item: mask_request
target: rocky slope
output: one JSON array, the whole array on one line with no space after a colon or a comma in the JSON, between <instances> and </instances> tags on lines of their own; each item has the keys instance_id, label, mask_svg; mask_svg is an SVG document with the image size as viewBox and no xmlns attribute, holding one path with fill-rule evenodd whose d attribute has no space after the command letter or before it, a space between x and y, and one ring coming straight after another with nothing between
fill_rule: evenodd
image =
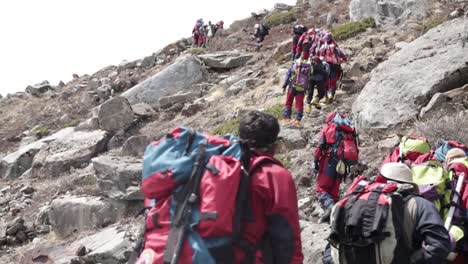
<instances>
[{"instance_id":1,"label":"rocky slope","mask_svg":"<svg viewBox=\"0 0 468 264\"><path fill-rule=\"evenodd\" d=\"M149 141L158 139L175 126L184 125L208 132L222 134L235 130L238 114L251 109L263 110L280 117L284 100L280 86L290 62L287 61L290 44L290 22L273 27L261 52L257 53L247 43L254 21L250 18L236 22L206 50L190 49L189 39L178 41L143 59L105 68L92 75L78 76L71 82L56 87L44 82L27 88L25 92L0 98L0 263L126 263L143 218L133 218L142 206L142 196L139 190L142 154ZM306 263L318 263L326 241L328 226L314 223L321 210L314 200L314 182L310 166L313 150L326 113L338 111L354 116L360 125L361 141L361 164L355 168L353 175L360 173L371 176L381 160L402 134L411 133L416 129L410 118L420 118L419 124L431 123L433 119L460 113L462 121L468 105L466 66L468 62L465 31L468 18L457 18L434 28L420 38L421 29L406 20L400 24L393 19L339 43L350 54L350 64L345 66L346 74L336 102L320 111L315 110L304 118L303 128L282 126L283 146L277 156L292 173L298 188L303 248ZM339 0L333 1L299 1L292 10L302 21L319 26L336 26L336 20L327 19L329 13L342 23L353 16L355 1ZM427 10L440 10L441 17L445 18L451 9L441 9L435 1ZM287 12L278 6L273 13ZM364 7L371 1L357 1ZM424 20L435 19L424 13Z\"/></svg>"}]
</instances>

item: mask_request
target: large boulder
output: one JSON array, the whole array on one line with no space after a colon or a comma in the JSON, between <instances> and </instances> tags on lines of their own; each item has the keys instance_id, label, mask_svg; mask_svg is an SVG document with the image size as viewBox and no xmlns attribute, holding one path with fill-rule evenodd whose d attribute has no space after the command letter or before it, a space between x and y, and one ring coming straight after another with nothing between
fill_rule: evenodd
<instances>
[{"instance_id":1,"label":"large boulder","mask_svg":"<svg viewBox=\"0 0 468 264\"><path fill-rule=\"evenodd\" d=\"M122 96L127 98L132 105L138 103L146 103L153 106L157 106L159 98L167 95L189 90L192 86L205 80L205 74L200 61L195 56L189 55L190 56L185 56L178 59L171 65L149 78L140 83L122 94Z\"/></svg>"},{"instance_id":2,"label":"large boulder","mask_svg":"<svg viewBox=\"0 0 468 264\"><path fill-rule=\"evenodd\" d=\"M38 153L43 146L46 145L45 143L40 141L36 141L21 148L18 151L11 153L0 160L0 178L13 179L19 177L26 171L31 168L34 156Z\"/></svg>"},{"instance_id":3,"label":"large boulder","mask_svg":"<svg viewBox=\"0 0 468 264\"><path fill-rule=\"evenodd\" d=\"M452 20L432 29L424 35L400 50L372 71L371 78L353 104L353 112L357 118L359 128L388 128L405 122L417 117L422 107L426 105L434 94L438 92L444 92L462 86L468 78L468 45L463 46L463 38L468 25L468 21L461 18Z\"/></svg>"},{"instance_id":4,"label":"large boulder","mask_svg":"<svg viewBox=\"0 0 468 264\"><path fill-rule=\"evenodd\" d=\"M140 188L142 169L142 160L137 158L125 156L118 156L104 155L92 159L94 169L96 173L97 185L99 189L108 196L114 199L133 200L142 200L143 198Z\"/></svg>"},{"instance_id":5,"label":"large boulder","mask_svg":"<svg viewBox=\"0 0 468 264\"><path fill-rule=\"evenodd\" d=\"M93 197L64 196L55 199L51 202L49 210L47 214L53 231L63 238L76 232L80 232L86 230L90 230L104 227L116 222L124 213L125 204L112 201L108 201Z\"/></svg>"},{"instance_id":6,"label":"large boulder","mask_svg":"<svg viewBox=\"0 0 468 264\"><path fill-rule=\"evenodd\" d=\"M131 106L126 98L118 96L111 99L105 102L99 107L97 112L97 116L99 120L99 124L100 128L106 131L113 132L120 130L124 130L128 128L133 122L134 118L134 114Z\"/></svg>"},{"instance_id":7,"label":"large boulder","mask_svg":"<svg viewBox=\"0 0 468 264\"><path fill-rule=\"evenodd\" d=\"M391 22L400 22L410 17L416 19L416 20L425 18L430 13L430 5L429 1L423 0L391 0L393 1L385 0L351 0L349 7L349 13L351 21L357 21L369 17L373 17L376 21L379 24Z\"/></svg>"},{"instance_id":8,"label":"large boulder","mask_svg":"<svg viewBox=\"0 0 468 264\"><path fill-rule=\"evenodd\" d=\"M44 81L42 82L37 84L30 86L32 85L27 86L25 91L35 96L38 96L50 90L52 90L52 88L48 81Z\"/></svg>"},{"instance_id":9,"label":"large boulder","mask_svg":"<svg viewBox=\"0 0 468 264\"><path fill-rule=\"evenodd\" d=\"M242 66L254 56L251 54L242 54L238 52L234 51L228 51L224 52L217 53L200 55L198 56L208 67L218 69L230 69L240 67Z\"/></svg>"},{"instance_id":10,"label":"large boulder","mask_svg":"<svg viewBox=\"0 0 468 264\"><path fill-rule=\"evenodd\" d=\"M68 171L71 167L80 168L89 163L91 159L104 150L108 139L108 133L102 130L88 131L73 131L75 130L66 128L68 133L63 133L62 136L56 138L48 144L48 146L41 149L34 158L32 169L32 173L33 177L57 177L62 173Z\"/></svg>"},{"instance_id":11,"label":"large boulder","mask_svg":"<svg viewBox=\"0 0 468 264\"><path fill-rule=\"evenodd\" d=\"M144 152L147 146L151 141L151 140L148 136L144 135L136 135L128 138L124 143L122 147L122 154L125 155L137 157L143 157Z\"/></svg>"}]
</instances>

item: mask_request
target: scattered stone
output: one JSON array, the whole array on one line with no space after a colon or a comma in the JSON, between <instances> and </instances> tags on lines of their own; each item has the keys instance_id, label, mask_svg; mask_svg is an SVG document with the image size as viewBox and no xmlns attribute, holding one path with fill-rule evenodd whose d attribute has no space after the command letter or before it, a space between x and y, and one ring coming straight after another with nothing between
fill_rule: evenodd
<instances>
[{"instance_id":1,"label":"scattered stone","mask_svg":"<svg viewBox=\"0 0 468 264\"><path fill-rule=\"evenodd\" d=\"M400 42L395 43L395 48L400 49L402 49L408 46L410 43L402 41Z\"/></svg>"},{"instance_id":2,"label":"scattered stone","mask_svg":"<svg viewBox=\"0 0 468 264\"><path fill-rule=\"evenodd\" d=\"M98 114L99 124L102 129L110 132L114 132L118 130L124 130L128 128L132 124L134 119L134 115L131 107L126 98L118 96L111 99L102 104L98 109Z\"/></svg>"},{"instance_id":3,"label":"scattered stone","mask_svg":"<svg viewBox=\"0 0 468 264\"><path fill-rule=\"evenodd\" d=\"M52 90L52 88L48 81L43 81L42 83L36 84L32 86L31 85L27 86L25 91L30 94L36 96L38 96L50 90Z\"/></svg>"},{"instance_id":4,"label":"scattered stone","mask_svg":"<svg viewBox=\"0 0 468 264\"><path fill-rule=\"evenodd\" d=\"M90 90L95 90L97 89L102 85L100 80L96 78L92 78L94 79L89 80L87 85L87 89Z\"/></svg>"},{"instance_id":5,"label":"scattered stone","mask_svg":"<svg viewBox=\"0 0 468 264\"><path fill-rule=\"evenodd\" d=\"M397 135L393 135L391 136L386 138L378 143L378 148L380 152L385 153L389 153L400 141L400 137Z\"/></svg>"},{"instance_id":6,"label":"scattered stone","mask_svg":"<svg viewBox=\"0 0 468 264\"><path fill-rule=\"evenodd\" d=\"M305 148L307 144L307 140L301 135L301 130L286 127L282 127L278 137L282 138L282 141L288 149L292 150L295 149L300 149Z\"/></svg>"},{"instance_id":7,"label":"scattered stone","mask_svg":"<svg viewBox=\"0 0 468 264\"><path fill-rule=\"evenodd\" d=\"M126 140L122 147L122 154L124 155L138 157L142 157L147 146L150 142L151 141L149 137L145 135L138 135L136 136L132 136Z\"/></svg>"},{"instance_id":8,"label":"scattered stone","mask_svg":"<svg viewBox=\"0 0 468 264\"><path fill-rule=\"evenodd\" d=\"M4 221L0 219L0 239L6 237L7 231L7 225Z\"/></svg>"},{"instance_id":9,"label":"scattered stone","mask_svg":"<svg viewBox=\"0 0 468 264\"><path fill-rule=\"evenodd\" d=\"M75 74L72 74L73 79L79 79L80 78L78 74L74 73Z\"/></svg>"},{"instance_id":10,"label":"scattered stone","mask_svg":"<svg viewBox=\"0 0 468 264\"><path fill-rule=\"evenodd\" d=\"M0 178L5 178L12 179L17 178L23 174L26 171L32 167L33 159L43 146L47 145L39 140L35 142L21 148L17 151L9 154L0 161Z\"/></svg>"},{"instance_id":11,"label":"scattered stone","mask_svg":"<svg viewBox=\"0 0 468 264\"><path fill-rule=\"evenodd\" d=\"M145 103L139 103L131 106L134 114L139 117L143 118L147 118L156 115L156 111L149 105Z\"/></svg>"},{"instance_id":12,"label":"scattered stone","mask_svg":"<svg viewBox=\"0 0 468 264\"><path fill-rule=\"evenodd\" d=\"M238 52L234 51L228 51L224 52L221 52L213 54L205 54L197 56L204 62L207 67L218 69L230 69L240 67L246 64L253 56L252 54L242 54Z\"/></svg>"},{"instance_id":13,"label":"scattered stone","mask_svg":"<svg viewBox=\"0 0 468 264\"><path fill-rule=\"evenodd\" d=\"M171 65L142 82L138 84L122 94L122 96L127 98L132 105L138 103L146 103L152 106L156 106L159 101L159 98L182 91L187 91L191 88L193 84L199 83L205 80L205 73L199 60L194 56L189 55L189 56L180 57ZM177 76L176 80L173 76Z\"/></svg>"},{"instance_id":14,"label":"scattered stone","mask_svg":"<svg viewBox=\"0 0 468 264\"><path fill-rule=\"evenodd\" d=\"M184 107L181 111L181 113L182 115L187 117L192 116L206 108L206 102L202 103L193 103L184 105Z\"/></svg>"},{"instance_id":15,"label":"scattered stone","mask_svg":"<svg viewBox=\"0 0 468 264\"><path fill-rule=\"evenodd\" d=\"M65 87L65 83L61 80L58 84L58 87L61 88Z\"/></svg>"},{"instance_id":16,"label":"scattered stone","mask_svg":"<svg viewBox=\"0 0 468 264\"><path fill-rule=\"evenodd\" d=\"M273 8L274 11L277 12L289 11L294 7L283 3L276 3Z\"/></svg>"},{"instance_id":17,"label":"scattered stone","mask_svg":"<svg viewBox=\"0 0 468 264\"><path fill-rule=\"evenodd\" d=\"M107 144L107 150L112 150L120 148L124 143L128 136L124 130L120 130L116 132L115 133L112 137Z\"/></svg>"},{"instance_id":18,"label":"scattered stone","mask_svg":"<svg viewBox=\"0 0 468 264\"><path fill-rule=\"evenodd\" d=\"M21 192L25 194L31 194L35 192L35 189L33 187L29 186L24 186L24 187L20 189L20 193Z\"/></svg>"},{"instance_id":19,"label":"scattered stone","mask_svg":"<svg viewBox=\"0 0 468 264\"><path fill-rule=\"evenodd\" d=\"M97 185L100 190L108 196L114 199L131 200L142 200L143 197L138 187L141 183L142 163L141 159L130 157L105 155L104 156L100 156L92 160L94 169L96 173ZM136 189L130 187L137 187Z\"/></svg>"},{"instance_id":20,"label":"scattered stone","mask_svg":"<svg viewBox=\"0 0 468 264\"><path fill-rule=\"evenodd\" d=\"M100 102L104 102L108 100L110 98L112 89L110 85L103 85L96 89L97 96L98 96L100 100Z\"/></svg>"},{"instance_id":21,"label":"scattered stone","mask_svg":"<svg viewBox=\"0 0 468 264\"><path fill-rule=\"evenodd\" d=\"M34 158L32 169L32 177L57 177L64 172L68 171L72 167L79 168L88 163L91 159L104 150L108 139L108 133L102 130L88 131L75 131L74 128L65 128L49 137L47 139L54 140L49 143L47 148L42 148Z\"/></svg>"},{"instance_id":22,"label":"scattered stone","mask_svg":"<svg viewBox=\"0 0 468 264\"><path fill-rule=\"evenodd\" d=\"M154 66L156 62L156 54L152 54L151 56L148 56L143 59L140 66L142 68L150 68Z\"/></svg>"},{"instance_id":23,"label":"scattered stone","mask_svg":"<svg viewBox=\"0 0 468 264\"><path fill-rule=\"evenodd\" d=\"M86 255L87 251L85 246L83 245L81 245L76 252L77 257L78 256L82 256Z\"/></svg>"},{"instance_id":24,"label":"scattered stone","mask_svg":"<svg viewBox=\"0 0 468 264\"><path fill-rule=\"evenodd\" d=\"M200 96L200 93L194 92L187 92L185 93L181 93L173 95L162 97L159 100L159 105L161 109L165 109L169 108L175 104L182 103L182 104L187 102L192 101Z\"/></svg>"},{"instance_id":25,"label":"scattered stone","mask_svg":"<svg viewBox=\"0 0 468 264\"><path fill-rule=\"evenodd\" d=\"M99 198L92 197L63 196L52 201L48 212L48 216L53 231L64 238L76 232L80 232L86 230L90 230L96 228L101 228L113 223L124 213L124 205L113 201L100 200Z\"/></svg>"},{"instance_id":26,"label":"scattered stone","mask_svg":"<svg viewBox=\"0 0 468 264\"><path fill-rule=\"evenodd\" d=\"M111 72L108 76L108 78L113 78L118 76L119 74L119 72L118 71L115 71Z\"/></svg>"},{"instance_id":27,"label":"scattered stone","mask_svg":"<svg viewBox=\"0 0 468 264\"><path fill-rule=\"evenodd\" d=\"M307 198L303 198L298 201L298 206L299 210L303 210L310 205L311 205L312 201L310 197L305 197Z\"/></svg>"}]
</instances>

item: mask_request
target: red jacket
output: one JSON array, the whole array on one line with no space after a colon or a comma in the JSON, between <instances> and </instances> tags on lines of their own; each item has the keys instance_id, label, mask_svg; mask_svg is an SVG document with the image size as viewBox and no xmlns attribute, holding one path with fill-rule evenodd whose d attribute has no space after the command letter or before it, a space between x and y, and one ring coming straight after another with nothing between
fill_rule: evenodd
<instances>
[{"instance_id":1,"label":"red jacket","mask_svg":"<svg viewBox=\"0 0 468 264\"><path fill-rule=\"evenodd\" d=\"M261 239L268 232L271 243L274 263L295 264L303 263L303 257L301 243L296 188L290 172L278 163L273 163L267 162L254 171L251 175L251 185L250 200L254 220L243 224L243 238L247 240L251 245L257 245ZM245 253L240 249L236 251L236 263L239 263ZM260 158L257 156L251 157L251 167L255 167ZM261 260L261 253L257 252L256 263L263 263ZM258 152L262 156L269 154Z\"/></svg>"}]
</instances>

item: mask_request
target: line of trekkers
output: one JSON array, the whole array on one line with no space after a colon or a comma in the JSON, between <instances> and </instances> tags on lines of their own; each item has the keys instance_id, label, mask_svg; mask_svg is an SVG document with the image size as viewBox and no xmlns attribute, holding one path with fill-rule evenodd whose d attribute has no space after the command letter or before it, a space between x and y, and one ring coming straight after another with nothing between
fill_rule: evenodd
<instances>
[{"instance_id":1,"label":"line of trekkers","mask_svg":"<svg viewBox=\"0 0 468 264\"><path fill-rule=\"evenodd\" d=\"M199 18L196 22L192 30L192 47L206 47L209 43L211 39L215 37L217 33L224 29L224 23L222 20L217 22L216 24L212 24L210 20L206 25L203 20L204 19Z\"/></svg>"},{"instance_id":2,"label":"line of trekkers","mask_svg":"<svg viewBox=\"0 0 468 264\"><path fill-rule=\"evenodd\" d=\"M294 100L296 107L296 114L293 123L300 127L304 111L304 101L306 93L306 113L312 112L312 105L317 109L334 100L338 82L343 75L341 63L349 61L343 50L339 48L331 33L318 28L313 28L309 29L301 24L296 24L293 28L293 37L291 55L293 63L289 69L284 83L282 87L284 94L288 87L284 113L284 123L291 123L292 107ZM314 98L314 90L316 86L317 92Z\"/></svg>"}]
</instances>

